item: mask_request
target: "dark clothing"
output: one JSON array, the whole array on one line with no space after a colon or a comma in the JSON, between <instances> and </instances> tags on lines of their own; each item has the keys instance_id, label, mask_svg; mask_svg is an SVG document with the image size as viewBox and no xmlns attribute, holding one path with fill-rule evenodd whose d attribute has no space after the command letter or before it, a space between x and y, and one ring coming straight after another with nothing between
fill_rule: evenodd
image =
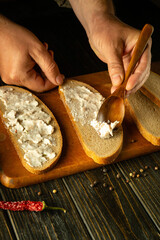
<instances>
[{"instance_id":1,"label":"dark clothing","mask_svg":"<svg viewBox=\"0 0 160 240\"><path fill-rule=\"evenodd\" d=\"M106 70L107 69L107 65L99 60L90 48L86 34L83 28L71 9L60 7L52 0L29 0L25 1L20 0L4 3L0 3L0 13L4 15L13 21L22 25L31 30L42 42L46 42L49 44L49 48L54 51L55 60L60 68L61 73L68 77ZM151 23L155 28L153 36L152 61L156 61L160 60L160 31L158 30L160 19L159 8L151 3L150 1L144 0L139 1L135 0L133 6L131 6L131 1L125 0L122 1L114 0L117 15L121 20L134 27L141 29L145 23ZM143 2L143 13L142 8L138 7L139 2Z\"/></svg>"}]
</instances>

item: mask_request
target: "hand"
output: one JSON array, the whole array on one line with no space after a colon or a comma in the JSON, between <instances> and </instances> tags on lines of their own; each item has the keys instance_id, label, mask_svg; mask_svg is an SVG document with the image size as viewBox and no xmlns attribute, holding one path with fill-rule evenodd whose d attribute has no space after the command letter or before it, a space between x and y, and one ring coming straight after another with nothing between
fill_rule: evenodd
<instances>
[{"instance_id":1,"label":"hand","mask_svg":"<svg viewBox=\"0 0 160 240\"><path fill-rule=\"evenodd\" d=\"M0 73L2 80L6 83L15 85L24 86L34 91L40 92L49 90L53 88L58 85L62 84L64 76L60 73L57 65L53 58L53 52L48 49L48 45L46 44L43 45L33 33L23 27L16 24L5 18L0 16ZM37 65L40 69L40 71L37 71Z\"/></svg>"},{"instance_id":2,"label":"hand","mask_svg":"<svg viewBox=\"0 0 160 240\"><path fill-rule=\"evenodd\" d=\"M122 22L112 14L104 15L106 16L101 16L96 19L95 20L93 31L90 31L89 37L89 41L92 48L99 58L104 62L108 64L108 69L112 84L111 92L114 92L117 88L122 82L133 52L133 50L140 33L141 32L127 25ZM151 47L152 41L150 39L147 47L140 59L139 63L138 63L134 72L128 80L126 88L127 92L127 95L136 91L142 86L147 79L149 75L150 71L151 59Z\"/></svg>"}]
</instances>

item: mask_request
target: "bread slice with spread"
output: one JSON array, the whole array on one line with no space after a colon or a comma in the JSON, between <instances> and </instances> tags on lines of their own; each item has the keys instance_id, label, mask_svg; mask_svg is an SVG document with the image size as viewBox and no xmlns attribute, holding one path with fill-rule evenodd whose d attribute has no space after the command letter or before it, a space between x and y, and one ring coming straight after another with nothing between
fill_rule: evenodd
<instances>
[{"instance_id":1,"label":"bread slice with spread","mask_svg":"<svg viewBox=\"0 0 160 240\"><path fill-rule=\"evenodd\" d=\"M106 164L114 162L117 157L121 151L123 143L123 131L122 127L113 130L110 123L106 126L102 126L100 130L95 130L95 120L99 109L104 100L101 94L96 90L90 86L82 82L74 80L66 80L64 84L59 87L59 92L61 100L62 100L68 114L73 125L77 135L84 150L87 155L94 160L97 164ZM107 127L109 131L108 131L107 135L103 136L103 132L104 128L102 127Z\"/></svg>"},{"instance_id":2,"label":"bread slice with spread","mask_svg":"<svg viewBox=\"0 0 160 240\"><path fill-rule=\"evenodd\" d=\"M30 172L35 174L39 174L48 170L52 168L57 162L61 154L62 148L62 135L58 124L53 114L41 100L34 95L28 91L18 87L12 86L2 86L0 89L0 111L2 120L6 127L19 157L21 161L23 166Z\"/></svg>"}]
</instances>

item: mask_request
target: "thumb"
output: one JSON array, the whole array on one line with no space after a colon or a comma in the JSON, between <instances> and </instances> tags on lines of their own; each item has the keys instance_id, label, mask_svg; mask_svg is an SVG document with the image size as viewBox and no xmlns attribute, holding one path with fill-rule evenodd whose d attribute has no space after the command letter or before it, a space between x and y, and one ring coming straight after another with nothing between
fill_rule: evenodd
<instances>
[{"instance_id":1,"label":"thumb","mask_svg":"<svg viewBox=\"0 0 160 240\"><path fill-rule=\"evenodd\" d=\"M124 77L124 68L122 58L122 53L121 49L119 50L116 49L112 49L108 52L107 57L108 61L107 62L108 66L108 70L111 80L113 86L115 87L119 86L122 82Z\"/></svg>"},{"instance_id":2,"label":"thumb","mask_svg":"<svg viewBox=\"0 0 160 240\"><path fill-rule=\"evenodd\" d=\"M56 63L51 55L48 51L43 44L40 43L37 48L35 47L33 48L29 51L30 55L33 59L39 66L45 75L48 80L55 85L59 85L63 83L64 75L60 74L59 68L58 67Z\"/></svg>"}]
</instances>

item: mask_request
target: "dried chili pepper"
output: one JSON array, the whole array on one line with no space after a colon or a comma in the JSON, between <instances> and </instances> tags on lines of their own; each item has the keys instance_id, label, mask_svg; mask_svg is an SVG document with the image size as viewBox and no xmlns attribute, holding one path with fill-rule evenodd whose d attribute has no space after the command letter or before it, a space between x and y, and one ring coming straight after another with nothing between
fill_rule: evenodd
<instances>
[{"instance_id":1,"label":"dried chili pepper","mask_svg":"<svg viewBox=\"0 0 160 240\"><path fill-rule=\"evenodd\" d=\"M55 210L60 210L64 212L65 214L66 210L65 209L57 207L51 207L46 205L44 201L40 202L42 201L31 201L27 200L29 201L13 201L15 202L0 201L0 209L16 211L22 211L26 210L31 211L37 211L35 212L46 210L44 209Z\"/></svg>"}]
</instances>

